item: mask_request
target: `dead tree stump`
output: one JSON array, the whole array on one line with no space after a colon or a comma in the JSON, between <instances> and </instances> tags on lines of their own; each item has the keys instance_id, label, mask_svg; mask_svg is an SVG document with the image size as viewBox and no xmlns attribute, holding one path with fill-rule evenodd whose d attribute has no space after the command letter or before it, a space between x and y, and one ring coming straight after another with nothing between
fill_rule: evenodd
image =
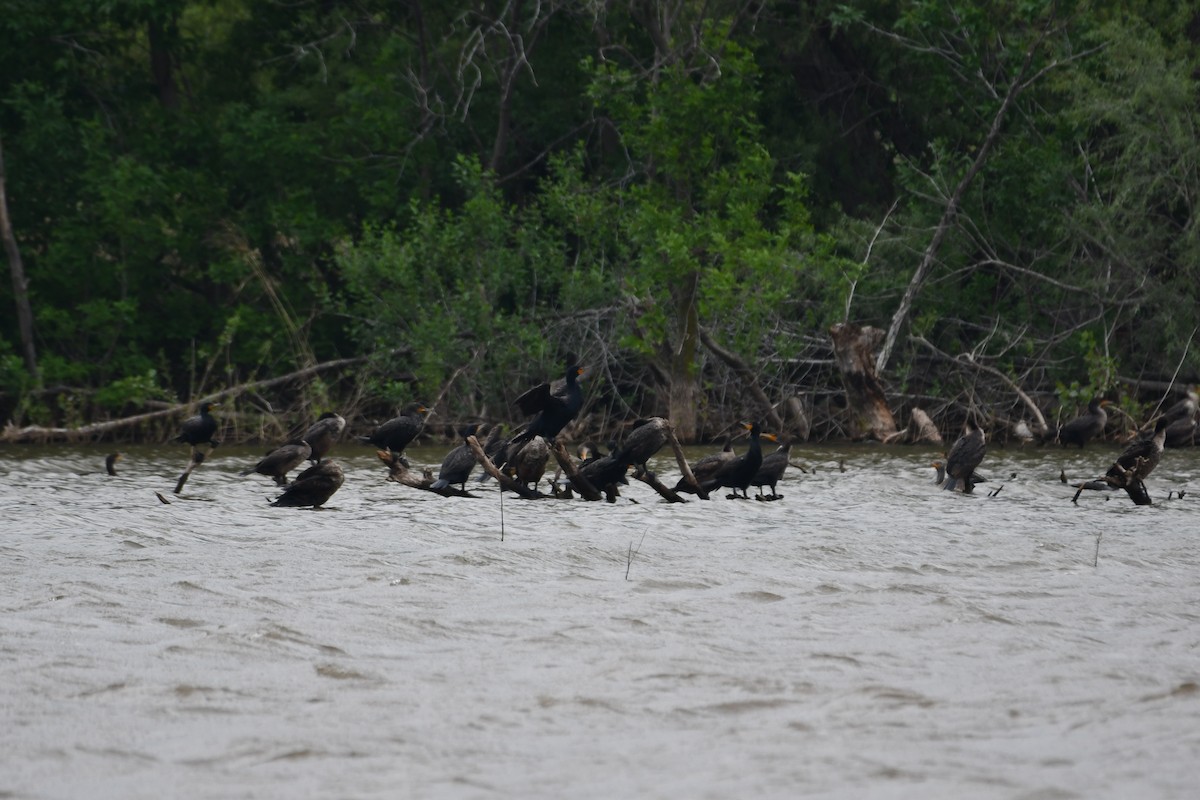
<instances>
[{"instance_id":1,"label":"dead tree stump","mask_svg":"<svg viewBox=\"0 0 1200 800\"><path fill-rule=\"evenodd\" d=\"M883 341L884 331L870 326L862 327L852 323L839 323L831 326L830 331L835 356L847 395L848 405L852 414L851 435L854 439L871 438L883 441L896 432L896 423L887 402L883 387L876 373L875 352Z\"/></svg>"}]
</instances>

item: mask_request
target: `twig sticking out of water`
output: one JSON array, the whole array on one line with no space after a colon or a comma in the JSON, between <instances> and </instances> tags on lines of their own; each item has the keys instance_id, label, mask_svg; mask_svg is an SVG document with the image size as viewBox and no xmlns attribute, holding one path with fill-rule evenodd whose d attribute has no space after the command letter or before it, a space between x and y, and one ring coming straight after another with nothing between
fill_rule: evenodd
<instances>
[{"instance_id":1,"label":"twig sticking out of water","mask_svg":"<svg viewBox=\"0 0 1200 800\"><path fill-rule=\"evenodd\" d=\"M1098 566L1098 557L1101 539L1102 535L1102 531L1097 532L1095 544L1094 562L1093 564L1094 568Z\"/></svg>"},{"instance_id":2,"label":"twig sticking out of water","mask_svg":"<svg viewBox=\"0 0 1200 800\"><path fill-rule=\"evenodd\" d=\"M646 534L648 532L648 528L644 530L636 550L633 547L632 539L627 554L627 567L624 579L629 580L629 576L633 557L639 553Z\"/></svg>"},{"instance_id":3,"label":"twig sticking out of water","mask_svg":"<svg viewBox=\"0 0 1200 800\"><path fill-rule=\"evenodd\" d=\"M500 505L500 519L501 539L502 543L505 539L504 502L503 504L504 495L503 491L499 491Z\"/></svg>"}]
</instances>

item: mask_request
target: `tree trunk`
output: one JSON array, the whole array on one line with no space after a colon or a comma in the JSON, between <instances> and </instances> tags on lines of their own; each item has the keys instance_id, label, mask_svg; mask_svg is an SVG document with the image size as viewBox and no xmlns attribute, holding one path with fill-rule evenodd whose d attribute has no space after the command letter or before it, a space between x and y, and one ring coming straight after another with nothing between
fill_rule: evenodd
<instances>
[{"instance_id":1,"label":"tree trunk","mask_svg":"<svg viewBox=\"0 0 1200 800\"><path fill-rule=\"evenodd\" d=\"M6 192L5 170L2 145L0 140L0 234L10 266L21 347L25 365L36 387L41 388L41 377L36 354L33 315L28 290L28 282L8 211Z\"/></svg>"},{"instance_id":2,"label":"tree trunk","mask_svg":"<svg viewBox=\"0 0 1200 800\"><path fill-rule=\"evenodd\" d=\"M829 328L835 356L841 374L852 416L851 435L854 439L870 437L883 441L896 432L896 426L881 383L876 375L874 353L883 339L884 331L873 327L861 327L852 323L838 323Z\"/></svg>"}]
</instances>

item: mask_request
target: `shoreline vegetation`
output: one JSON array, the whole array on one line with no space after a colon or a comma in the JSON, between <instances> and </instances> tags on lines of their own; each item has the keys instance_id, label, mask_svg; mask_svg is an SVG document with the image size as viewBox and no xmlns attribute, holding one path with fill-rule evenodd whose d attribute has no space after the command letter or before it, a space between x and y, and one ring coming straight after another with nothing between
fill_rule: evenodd
<instances>
[{"instance_id":1,"label":"shoreline vegetation","mask_svg":"<svg viewBox=\"0 0 1200 800\"><path fill-rule=\"evenodd\" d=\"M747 420L795 441L953 441L970 417L996 442L1043 438L1099 400L1111 401L1105 435L1128 440L1200 379L1200 7L1179 3L791 2L787 0L397 3L392 0L147 0L135 4L48 0L11 4L0 45L0 250L0 442L166 440L201 402L218 400L225 441L280 442L327 410L344 416L354 436L414 402L431 407L430 435L446 436L470 422L521 424L513 403L524 390L561 377L561 358L575 352L585 370L583 406L568 436L611 442L644 417L668 418L681 443L715 442Z\"/></svg>"}]
</instances>

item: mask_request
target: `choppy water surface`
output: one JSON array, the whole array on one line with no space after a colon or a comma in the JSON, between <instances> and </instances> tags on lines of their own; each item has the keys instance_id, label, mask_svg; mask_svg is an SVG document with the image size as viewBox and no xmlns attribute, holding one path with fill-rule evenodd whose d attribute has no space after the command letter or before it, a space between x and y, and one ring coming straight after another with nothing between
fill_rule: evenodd
<instances>
[{"instance_id":1,"label":"choppy water surface","mask_svg":"<svg viewBox=\"0 0 1200 800\"><path fill-rule=\"evenodd\" d=\"M333 454L346 466L347 483L321 512L268 507L274 486L263 476L237 477L258 454L224 448L193 474L182 497L170 494L187 455L175 446L130 450L115 477L104 475L102 449L13 447L0 451L0 665L1 673L0 798L280 797L573 798L895 797L994 798L1195 797L1200 768L1200 452L1169 450L1150 484L1156 506L1137 508L1121 496L1086 495L1077 507L1057 477L1101 474L1116 451L991 450L982 469L992 478L971 498L934 489L927 449L793 449L793 461L817 467L815 474L789 470L778 503L716 500L669 506L636 482L619 504L504 499L487 483L476 500L445 499L392 484L369 450L343 444ZM436 464L444 450L415 452L415 461Z\"/></svg>"}]
</instances>

